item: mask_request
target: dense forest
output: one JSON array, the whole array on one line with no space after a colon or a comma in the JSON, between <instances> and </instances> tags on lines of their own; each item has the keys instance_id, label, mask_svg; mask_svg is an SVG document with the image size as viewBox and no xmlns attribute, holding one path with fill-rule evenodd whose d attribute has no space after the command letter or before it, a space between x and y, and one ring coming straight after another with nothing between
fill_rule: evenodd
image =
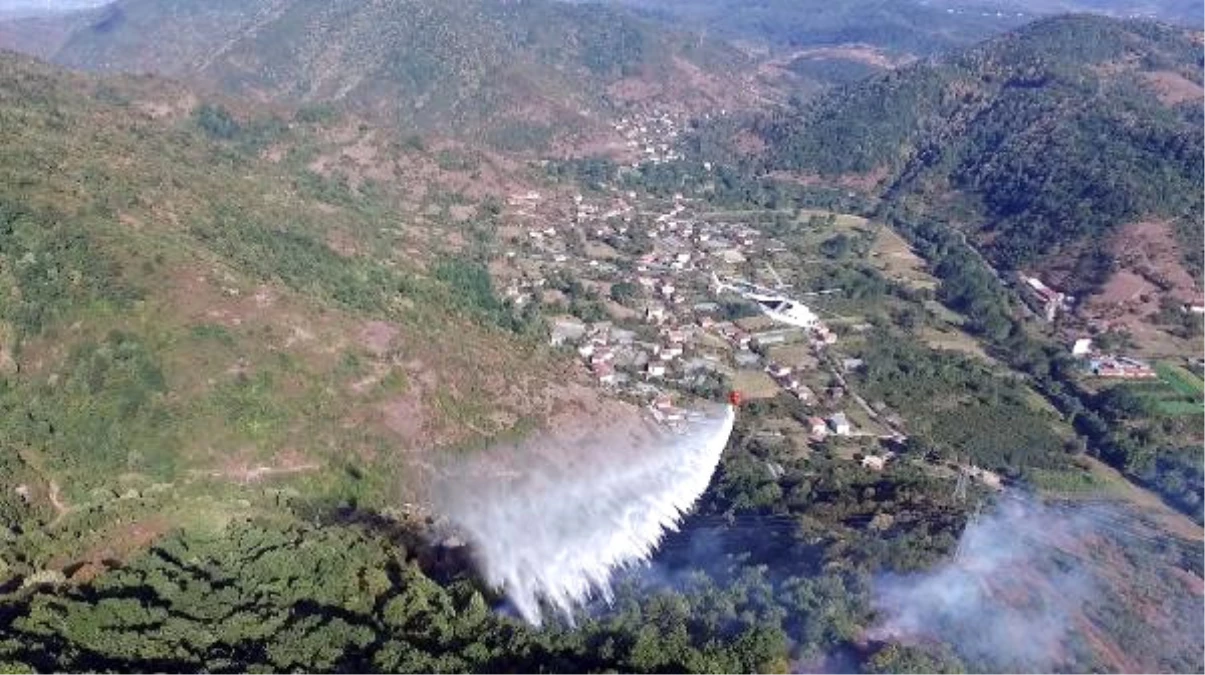
<instances>
[{"instance_id":1,"label":"dense forest","mask_svg":"<svg viewBox=\"0 0 1205 675\"><path fill-rule=\"evenodd\" d=\"M751 405L742 418L712 488L682 530L667 539L652 566L621 574L612 603L599 602L578 612L573 625L559 619L537 630L513 617L503 597L481 586L463 550L430 542L424 525L351 504L286 497L287 510L276 516L232 521L219 531L192 528L169 533L124 564L106 560L77 564L60 572L31 570L21 558L5 557L5 572L25 575L20 586L7 585L0 596L0 664L6 671L96 670L233 671L262 670L445 672L631 671L726 672L855 667L872 672L954 672L1008 667L1008 663L941 643L912 646L866 638L878 619L873 601L883 574L926 571L953 550L971 505L952 496L947 482L906 461L882 473L865 469L826 450L806 456L756 430L769 419L796 414L797 401L783 397ZM1130 533L1146 526L1111 515L1109 554L1202 570L1189 545L1162 537L1157 548ZM1118 591L1102 589L1089 616L1112 636L1140 630L1143 620ZM1070 636L1067 667L1109 668L1085 636ZM1147 663L1192 668L1192 653L1167 645L1134 651ZM1174 581L1145 573L1134 581L1155 598L1173 592Z\"/></svg>"},{"instance_id":2,"label":"dense forest","mask_svg":"<svg viewBox=\"0 0 1205 675\"><path fill-rule=\"evenodd\" d=\"M5 559L5 574L26 574L20 587L6 587L0 600L0 662L6 669L203 670L226 671L267 669L508 672L567 671L703 672L784 670L794 660L819 658L838 643L881 668L958 668L955 657L943 664L918 651L852 644L870 620L868 598L870 575L879 568L921 569L951 548L964 515L942 483L908 468L887 479L830 457L794 458L750 434L758 419L783 412L785 402L751 410L735 439L715 489L697 517L665 544L665 554L652 569L622 579L613 606L586 608L574 627L559 621L539 631L509 616L503 598L480 586L462 550L426 543L423 526L388 518L347 503L329 504L296 497L288 502L296 520L276 518L233 523L220 535L194 530L172 533L125 565L103 560L55 572L34 573L20 557ZM859 527L885 507L904 513L887 532ZM767 461L784 465L777 478L766 470Z\"/></svg>"}]
</instances>

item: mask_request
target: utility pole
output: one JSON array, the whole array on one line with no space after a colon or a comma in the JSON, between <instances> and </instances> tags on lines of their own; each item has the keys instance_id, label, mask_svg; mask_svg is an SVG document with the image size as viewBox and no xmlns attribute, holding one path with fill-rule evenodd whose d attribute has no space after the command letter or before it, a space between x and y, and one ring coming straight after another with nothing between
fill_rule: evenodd
<instances>
[{"instance_id":1,"label":"utility pole","mask_svg":"<svg viewBox=\"0 0 1205 675\"><path fill-rule=\"evenodd\" d=\"M953 495L954 500L961 503L966 501L967 495L967 490L969 479L969 470L964 466L959 463L959 473Z\"/></svg>"}]
</instances>

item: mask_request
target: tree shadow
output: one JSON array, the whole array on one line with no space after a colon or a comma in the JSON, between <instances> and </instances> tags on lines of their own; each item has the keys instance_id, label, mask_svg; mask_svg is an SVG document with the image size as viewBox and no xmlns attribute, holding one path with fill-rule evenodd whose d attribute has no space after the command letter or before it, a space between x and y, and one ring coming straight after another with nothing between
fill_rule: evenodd
<instances>
[{"instance_id":1,"label":"tree shadow","mask_svg":"<svg viewBox=\"0 0 1205 675\"><path fill-rule=\"evenodd\" d=\"M406 560L416 564L425 575L443 586L458 580L470 581L484 590L486 585L477 572L471 548L446 527L438 524L431 518L400 518L345 502L314 501L295 506L294 511L299 517L320 526L352 527L388 540L398 546Z\"/></svg>"}]
</instances>

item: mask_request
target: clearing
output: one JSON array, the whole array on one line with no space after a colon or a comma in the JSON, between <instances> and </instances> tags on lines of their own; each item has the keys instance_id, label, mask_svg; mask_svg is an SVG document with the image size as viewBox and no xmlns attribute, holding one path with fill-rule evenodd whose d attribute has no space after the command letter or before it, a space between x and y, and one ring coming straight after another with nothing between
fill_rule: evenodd
<instances>
[{"instance_id":1,"label":"clearing","mask_svg":"<svg viewBox=\"0 0 1205 675\"><path fill-rule=\"evenodd\" d=\"M937 279L928 272L925 262L898 233L886 226L880 226L870 252L870 256L873 266L886 277L903 283L914 289L935 289L938 284Z\"/></svg>"},{"instance_id":2,"label":"clearing","mask_svg":"<svg viewBox=\"0 0 1205 675\"><path fill-rule=\"evenodd\" d=\"M733 388L740 392L745 399L757 399L772 398L777 395L780 389L776 383L764 372L760 370L741 370L736 372L733 378Z\"/></svg>"},{"instance_id":3,"label":"clearing","mask_svg":"<svg viewBox=\"0 0 1205 675\"><path fill-rule=\"evenodd\" d=\"M921 331L920 336L925 344L931 348L937 350L953 351L975 357L989 363L995 363L994 359L986 353L979 341L963 331L955 328L946 328L942 329L931 327L926 327Z\"/></svg>"},{"instance_id":4,"label":"clearing","mask_svg":"<svg viewBox=\"0 0 1205 675\"><path fill-rule=\"evenodd\" d=\"M1148 357L1199 354L1199 341L1185 340L1169 333L1167 329L1151 320L1160 310L1162 301L1169 298L1177 303L1200 304L1202 292L1190 272L1186 269L1180 246L1175 237L1172 224L1165 221L1150 220L1130 224L1121 229L1111 240L1110 248L1117 261L1117 269L1098 291L1084 300L1078 313L1091 324L1129 332L1138 348L1136 354Z\"/></svg>"},{"instance_id":5,"label":"clearing","mask_svg":"<svg viewBox=\"0 0 1205 675\"><path fill-rule=\"evenodd\" d=\"M1205 90L1201 85L1186 78L1182 75L1173 71L1155 71L1153 72L1143 73L1143 77L1162 103L1171 106L1188 101L1200 101L1205 94Z\"/></svg>"}]
</instances>

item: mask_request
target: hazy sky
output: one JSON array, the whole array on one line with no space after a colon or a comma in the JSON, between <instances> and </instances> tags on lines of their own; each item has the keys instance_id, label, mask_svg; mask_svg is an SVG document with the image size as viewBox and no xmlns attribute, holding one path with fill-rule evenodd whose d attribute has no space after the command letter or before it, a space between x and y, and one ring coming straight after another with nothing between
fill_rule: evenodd
<instances>
[{"instance_id":1,"label":"hazy sky","mask_svg":"<svg viewBox=\"0 0 1205 675\"><path fill-rule=\"evenodd\" d=\"M0 0L0 15L27 14L38 14L58 12L98 6L106 4L112 0Z\"/></svg>"}]
</instances>

